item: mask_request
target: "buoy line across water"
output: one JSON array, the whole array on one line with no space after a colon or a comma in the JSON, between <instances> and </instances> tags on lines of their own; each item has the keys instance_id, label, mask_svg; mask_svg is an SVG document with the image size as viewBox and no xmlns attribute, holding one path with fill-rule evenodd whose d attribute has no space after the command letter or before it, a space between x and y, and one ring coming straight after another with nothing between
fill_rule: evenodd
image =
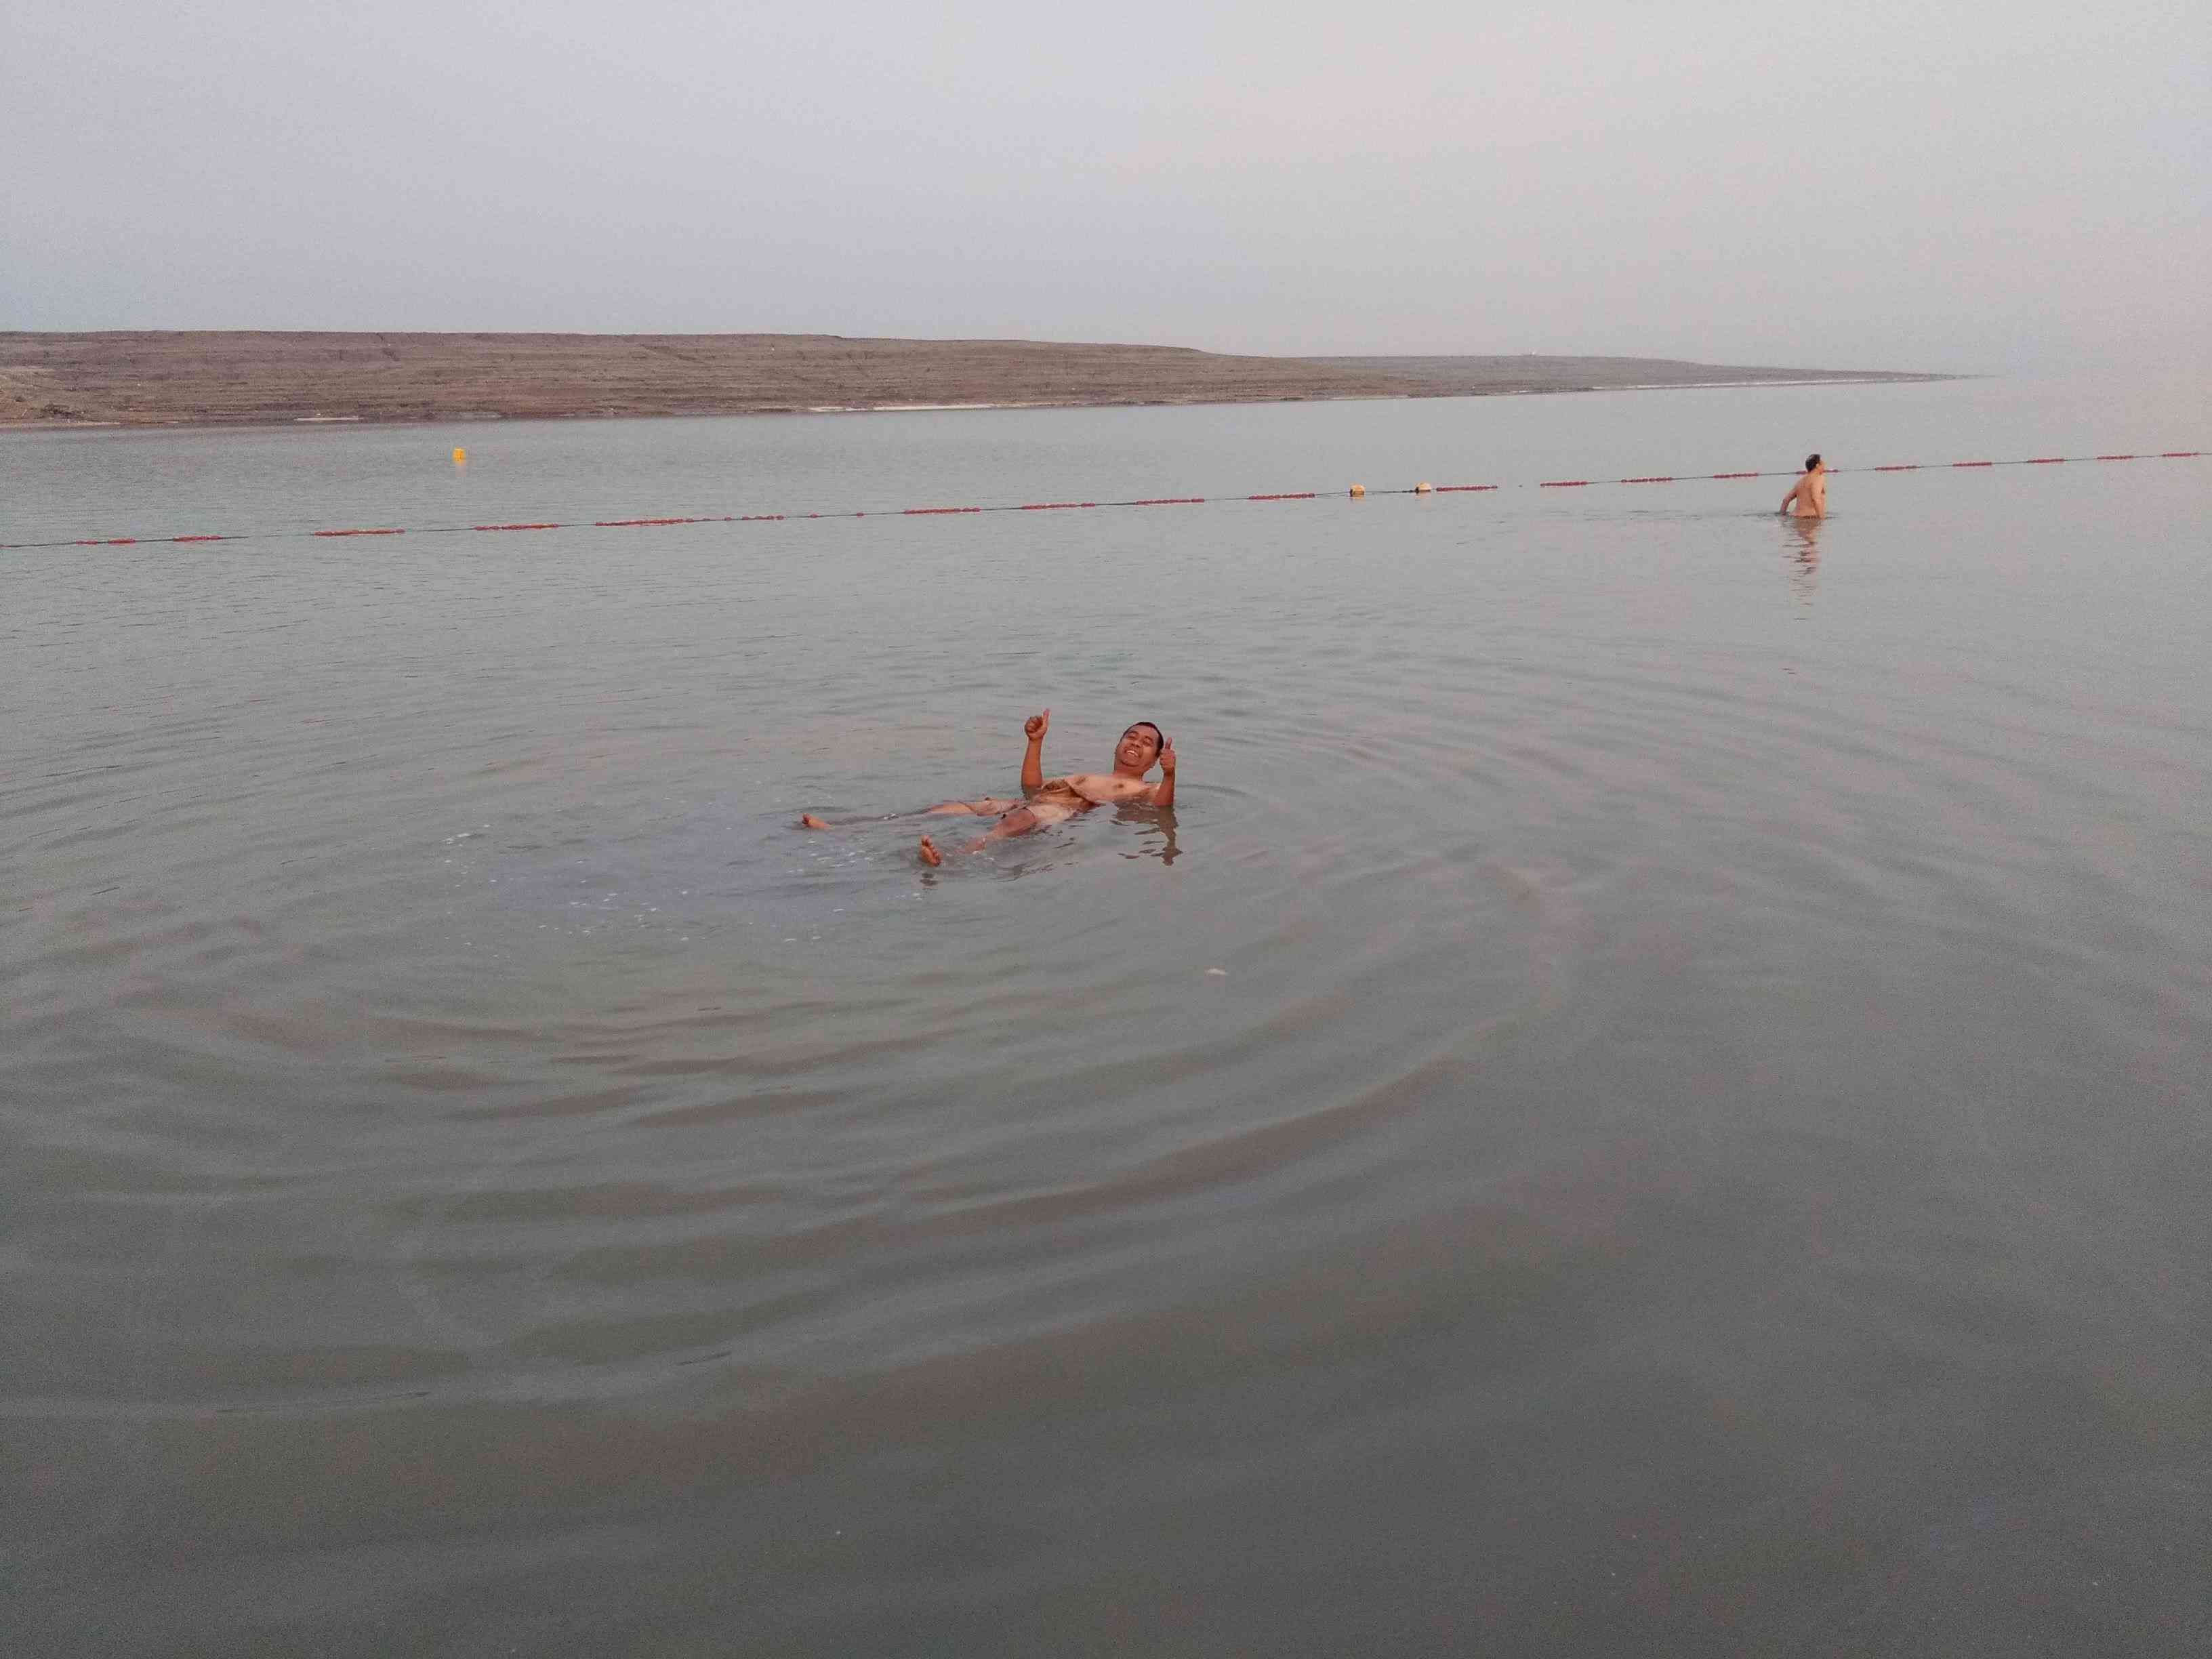
<instances>
[{"instance_id":1,"label":"buoy line across water","mask_svg":"<svg viewBox=\"0 0 2212 1659\"><path fill-rule=\"evenodd\" d=\"M1546 489L1743 480L1799 477L1795 468L1611 477L1566 477L1514 483L1436 484L1425 481L1407 487L1371 489L1357 482L1344 489L1199 495L693 516L670 515L569 521L541 520L460 525L346 526L301 531L84 538L0 544L0 551L79 547L147 545L603 528L655 527L715 524L804 522L819 520L1311 501L1327 498L1488 493L1516 489ZM2185 450L1912 463L1826 469L1830 476L1973 470L2067 464L2203 458L2212 451ZM454 450L453 459L461 463L465 452Z\"/></svg>"}]
</instances>

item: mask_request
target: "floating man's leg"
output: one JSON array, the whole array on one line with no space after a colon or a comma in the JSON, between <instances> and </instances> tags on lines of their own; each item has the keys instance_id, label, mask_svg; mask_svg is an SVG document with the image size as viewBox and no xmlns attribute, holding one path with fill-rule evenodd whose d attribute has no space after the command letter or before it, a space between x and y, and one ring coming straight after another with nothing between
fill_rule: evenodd
<instances>
[{"instance_id":1,"label":"floating man's leg","mask_svg":"<svg viewBox=\"0 0 2212 1659\"><path fill-rule=\"evenodd\" d=\"M1079 808L1052 802L1015 806L1001 814L994 825L981 836L968 843L962 850L970 853L981 851L992 841L1018 836L1073 817ZM942 863L942 854L929 836L922 836L917 853L924 863L933 866Z\"/></svg>"}]
</instances>

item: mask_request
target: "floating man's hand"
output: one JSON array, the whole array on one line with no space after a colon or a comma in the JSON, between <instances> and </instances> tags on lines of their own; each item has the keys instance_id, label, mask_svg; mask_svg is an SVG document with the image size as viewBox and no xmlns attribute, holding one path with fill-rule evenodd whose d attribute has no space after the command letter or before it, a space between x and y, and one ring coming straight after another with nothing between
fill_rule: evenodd
<instances>
[{"instance_id":1,"label":"floating man's hand","mask_svg":"<svg viewBox=\"0 0 2212 1659\"><path fill-rule=\"evenodd\" d=\"M1050 712L1048 708L1039 714L1030 717L1024 722L1024 732L1028 739L1033 743L1041 741L1048 731Z\"/></svg>"},{"instance_id":2,"label":"floating man's hand","mask_svg":"<svg viewBox=\"0 0 2212 1659\"><path fill-rule=\"evenodd\" d=\"M1177 757L1176 750L1171 741L1160 752L1156 760L1164 777L1172 778L1176 771Z\"/></svg>"}]
</instances>

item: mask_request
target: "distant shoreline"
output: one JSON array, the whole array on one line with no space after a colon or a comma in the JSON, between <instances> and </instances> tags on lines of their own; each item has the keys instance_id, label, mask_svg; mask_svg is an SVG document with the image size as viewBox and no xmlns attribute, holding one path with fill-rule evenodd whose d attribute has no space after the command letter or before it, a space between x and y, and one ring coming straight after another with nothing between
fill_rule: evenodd
<instances>
[{"instance_id":1,"label":"distant shoreline","mask_svg":"<svg viewBox=\"0 0 2212 1659\"><path fill-rule=\"evenodd\" d=\"M778 335L671 336L217 332L0 334L0 430L407 423L799 413L873 413L1518 395L1571 392L1919 382L1958 377L1917 373L1717 365L1648 358L1513 356L1257 357L1164 347L1017 341L921 341Z\"/></svg>"}]
</instances>

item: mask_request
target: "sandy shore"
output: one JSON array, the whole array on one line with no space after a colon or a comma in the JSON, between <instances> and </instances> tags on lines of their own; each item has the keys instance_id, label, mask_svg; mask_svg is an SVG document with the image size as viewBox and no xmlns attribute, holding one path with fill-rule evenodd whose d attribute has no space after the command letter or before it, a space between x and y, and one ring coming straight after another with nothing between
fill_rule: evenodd
<instances>
[{"instance_id":1,"label":"sandy shore","mask_svg":"<svg viewBox=\"0 0 2212 1659\"><path fill-rule=\"evenodd\" d=\"M1013 341L929 341L781 335L383 334L291 332L0 333L0 425L220 425L319 421L387 422L1032 406L1083 406L1474 395L1668 386L1939 379L1911 374L1718 366L1649 359L1515 356L1280 358L1220 355L1179 348Z\"/></svg>"}]
</instances>

